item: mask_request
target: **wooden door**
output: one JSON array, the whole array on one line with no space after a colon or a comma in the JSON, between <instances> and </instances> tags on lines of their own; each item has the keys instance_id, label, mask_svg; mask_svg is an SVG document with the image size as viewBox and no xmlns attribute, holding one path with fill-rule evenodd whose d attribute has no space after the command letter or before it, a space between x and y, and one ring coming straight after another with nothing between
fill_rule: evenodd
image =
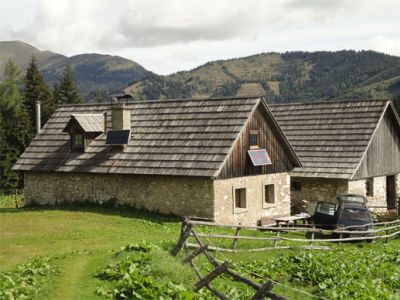
<instances>
[{"instance_id":1,"label":"wooden door","mask_svg":"<svg viewBox=\"0 0 400 300\"><path fill-rule=\"evenodd\" d=\"M386 177L386 187L387 205L388 209L394 209L396 206L396 197L397 199L396 190L396 183L395 176L393 175Z\"/></svg>"}]
</instances>

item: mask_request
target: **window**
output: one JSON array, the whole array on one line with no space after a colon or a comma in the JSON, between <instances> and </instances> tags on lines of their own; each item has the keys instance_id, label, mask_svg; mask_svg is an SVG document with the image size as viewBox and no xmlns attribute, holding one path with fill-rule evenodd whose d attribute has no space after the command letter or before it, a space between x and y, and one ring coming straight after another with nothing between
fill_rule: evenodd
<instances>
[{"instance_id":1,"label":"window","mask_svg":"<svg viewBox=\"0 0 400 300\"><path fill-rule=\"evenodd\" d=\"M246 189L244 188L237 188L239 189L235 189L235 208L246 208Z\"/></svg>"},{"instance_id":2,"label":"window","mask_svg":"<svg viewBox=\"0 0 400 300\"><path fill-rule=\"evenodd\" d=\"M302 189L301 181L296 181L292 180L291 183L291 191L301 191Z\"/></svg>"},{"instance_id":3,"label":"window","mask_svg":"<svg viewBox=\"0 0 400 300\"><path fill-rule=\"evenodd\" d=\"M259 132L254 130L250 131L249 139L249 143L250 149L259 148Z\"/></svg>"},{"instance_id":4,"label":"window","mask_svg":"<svg viewBox=\"0 0 400 300\"><path fill-rule=\"evenodd\" d=\"M365 183L366 195L368 197L373 197L374 195L374 182L373 178L368 178Z\"/></svg>"},{"instance_id":5,"label":"window","mask_svg":"<svg viewBox=\"0 0 400 300\"><path fill-rule=\"evenodd\" d=\"M83 135L81 134L72 134L71 137L71 147L73 152L83 152L84 150L84 142Z\"/></svg>"},{"instance_id":6,"label":"window","mask_svg":"<svg viewBox=\"0 0 400 300\"><path fill-rule=\"evenodd\" d=\"M274 184L269 184L264 186L264 202L270 204L276 203L275 202L275 188Z\"/></svg>"}]
</instances>

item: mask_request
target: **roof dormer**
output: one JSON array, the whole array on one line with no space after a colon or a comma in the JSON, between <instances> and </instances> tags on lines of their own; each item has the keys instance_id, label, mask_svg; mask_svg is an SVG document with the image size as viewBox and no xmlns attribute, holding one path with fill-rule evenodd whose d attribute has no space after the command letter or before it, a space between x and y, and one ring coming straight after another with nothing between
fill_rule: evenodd
<instances>
[{"instance_id":1,"label":"roof dormer","mask_svg":"<svg viewBox=\"0 0 400 300\"><path fill-rule=\"evenodd\" d=\"M105 131L105 114L71 114L70 119L67 124L63 131L63 132L67 132L70 136L70 140L71 152L85 152L85 150L92 140Z\"/></svg>"}]
</instances>

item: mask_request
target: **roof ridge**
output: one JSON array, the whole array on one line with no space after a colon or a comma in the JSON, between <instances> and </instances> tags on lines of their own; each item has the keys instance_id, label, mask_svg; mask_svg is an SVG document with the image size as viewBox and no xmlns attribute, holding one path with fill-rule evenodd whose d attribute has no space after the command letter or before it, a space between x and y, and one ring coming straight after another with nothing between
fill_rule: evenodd
<instances>
[{"instance_id":1,"label":"roof ridge","mask_svg":"<svg viewBox=\"0 0 400 300\"><path fill-rule=\"evenodd\" d=\"M280 103L275 103L267 104L271 107L285 106L304 105L326 104L347 103L351 103L370 102L377 101L388 102L392 100L383 98L381 99L357 99L337 100L328 100L322 101L324 100L316 101L300 102Z\"/></svg>"},{"instance_id":2,"label":"roof ridge","mask_svg":"<svg viewBox=\"0 0 400 300\"><path fill-rule=\"evenodd\" d=\"M174 102L197 101L213 101L218 100L222 101L227 100L234 100L255 99L262 98L262 95L248 95L246 96L240 96L222 97L218 97L196 98L191 98L169 99L162 99L140 100L124 100L116 102L110 101L104 102L90 103L68 104L62 104L57 107L64 107L85 106L97 106L106 105L106 106L118 103L131 104L154 103L167 103Z\"/></svg>"}]
</instances>

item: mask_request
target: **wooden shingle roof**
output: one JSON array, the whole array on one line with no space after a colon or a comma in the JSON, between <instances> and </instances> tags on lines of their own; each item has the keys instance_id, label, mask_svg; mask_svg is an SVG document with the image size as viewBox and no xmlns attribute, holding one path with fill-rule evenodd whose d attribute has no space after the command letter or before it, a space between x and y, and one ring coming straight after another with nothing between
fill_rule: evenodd
<instances>
[{"instance_id":1,"label":"wooden shingle roof","mask_svg":"<svg viewBox=\"0 0 400 300\"><path fill-rule=\"evenodd\" d=\"M104 132L104 115L102 114L71 114L71 118L67 125L65 129L67 129L68 126L73 119L76 121L85 132Z\"/></svg>"},{"instance_id":2,"label":"wooden shingle roof","mask_svg":"<svg viewBox=\"0 0 400 300\"><path fill-rule=\"evenodd\" d=\"M75 117L81 114L95 114L99 116L106 112L107 122L107 129L111 131L111 104L67 105L59 107L14 166L13 170L28 171L92 172L98 173L169 175L196 176L213 177L217 175L235 140L249 117L262 99L258 97L236 98L193 100L175 100L132 102L126 103L126 107L131 109L131 139L123 152L105 144L106 133L101 134L93 140L84 153L70 153L69 134L63 131L73 113Z\"/></svg>"},{"instance_id":3,"label":"wooden shingle roof","mask_svg":"<svg viewBox=\"0 0 400 300\"><path fill-rule=\"evenodd\" d=\"M390 103L388 100L368 100L364 101L345 101L291 104L270 105L270 109L277 120L283 131L302 162L303 167L293 169L291 176L351 179L366 151L380 120Z\"/></svg>"}]
</instances>

